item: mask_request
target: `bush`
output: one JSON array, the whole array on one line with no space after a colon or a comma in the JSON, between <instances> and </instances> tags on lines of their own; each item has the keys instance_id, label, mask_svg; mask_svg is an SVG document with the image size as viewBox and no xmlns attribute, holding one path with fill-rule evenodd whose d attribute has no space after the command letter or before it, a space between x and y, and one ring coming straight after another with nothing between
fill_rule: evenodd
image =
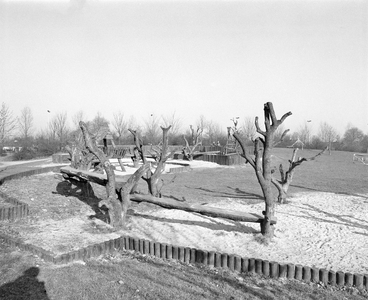
<instances>
[{"instance_id":1,"label":"bush","mask_svg":"<svg viewBox=\"0 0 368 300\"><path fill-rule=\"evenodd\" d=\"M37 153L34 149L28 147L24 147L18 152L14 153L13 158L13 160L28 160L33 159L39 157Z\"/></svg>"}]
</instances>

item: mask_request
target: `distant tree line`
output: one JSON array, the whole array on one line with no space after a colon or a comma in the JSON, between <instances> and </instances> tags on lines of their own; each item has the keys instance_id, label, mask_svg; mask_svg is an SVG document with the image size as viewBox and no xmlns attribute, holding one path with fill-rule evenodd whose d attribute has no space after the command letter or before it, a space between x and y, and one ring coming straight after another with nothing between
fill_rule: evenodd
<instances>
[{"instance_id":1,"label":"distant tree line","mask_svg":"<svg viewBox=\"0 0 368 300\"><path fill-rule=\"evenodd\" d=\"M45 157L64 150L67 143L80 139L80 130L78 125L80 121L84 121L97 140L101 140L108 132L112 134L115 144L119 145L134 145L133 136L127 129L138 130L145 145L155 145L160 142L162 133L160 126L167 127L171 124L171 129L169 133L169 144L174 145L180 145L185 146L185 140L192 141L193 129L199 129L201 145L205 146L218 145L225 146L228 138L227 130L215 121L207 119L204 115L200 115L194 124L183 125L182 121L175 113L160 116L153 114L139 122L135 115L127 116L120 111L115 112L110 120L99 112L90 120L81 110L70 117L67 112L56 112L49 113L49 118L46 128L37 131L34 126L34 121L32 110L28 107L23 108L18 117L14 114L6 103L2 103L0 109L0 153L5 156L4 147L11 147L16 150L14 159L29 159L37 157ZM320 123L316 134L312 134L310 122L304 122L296 131L288 133L281 138L285 128L281 125L275 133L275 141L279 141L276 147L289 147L299 140L304 148L315 149L324 149L327 145L330 150L353 151L351 152L367 153L368 145L368 135L358 128L349 123L343 135L339 135L337 131L332 126L325 122ZM238 124L238 132L245 144L252 145L257 136L253 117L244 117Z\"/></svg>"}]
</instances>

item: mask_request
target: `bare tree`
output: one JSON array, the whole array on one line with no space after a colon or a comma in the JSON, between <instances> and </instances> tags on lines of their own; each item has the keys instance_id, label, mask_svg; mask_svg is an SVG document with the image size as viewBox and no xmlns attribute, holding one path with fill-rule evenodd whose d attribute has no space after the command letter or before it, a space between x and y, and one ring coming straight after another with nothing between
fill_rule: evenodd
<instances>
[{"instance_id":1,"label":"bare tree","mask_svg":"<svg viewBox=\"0 0 368 300\"><path fill-rule=\"evenodd\" d=\"M329 153L331 156L332 146L332 142L334 142L338 136L336 131L332 126L325 122L324 122L320 124L319 136L322 141L328 144Z\"/></svg>"},{"instance_id":2,"label":"bare tree","mask_svg":"<svg viewBox=\"0 0 368 300\"><path fill-rule=\"evenodd\" d=\"M257 134L255 125L252 117L245 117L242 124L241 129L245 137L246 141L253 141L255 138Z\"/></svg>"},{"instance_id":3,"label":"bare tree","mask_svg":"<svg viewBox=\"0 0 368 300\"><path fill-rule=\"evenodd\" d=\"M50 129L54 139L57 139L59 143L59 150L60 150L65 146L67 141L67 137L69 133L69 129L67 125L67 112L62 112L64 113L58 113L54 116L50 122Z\"/></svg>"},{"instance_id":4,"label":"bare tree","mask_svg":"<svg viewBox=\"0 0 368 300\"><path fill-rule=\"evenodd\" d=\"M190 125L190 126L192 145L190 146L188 141L184 134L183 137L186 144L186 145L183 149L183 154L184 158L191 161L192 159L193 161L193 154L195 150L198 146L202 144L202 142L200 138L202 134L203 130L204 129L198 126L197 127L196 132L194 129L192 125Z\"/></svg>"},{"instance_id":5,"label":"bare tree","mask_svg":"<svg viewBox=\"0 0 368 300\"><path fill-rule=\"evenodd\" d=\"M280 179L281 180L277 180L273 175L272 178L272 182L275 186L279 192L278 197L278 202L280 203L284 203L287 197L287 195L288 189L292 181L295 170L295 168L303 163L302 162L315 160L318 156L322 155L327 149L327 148L322 151L316 155L310 158L303 158L301 157L297 158L296 156L298 149L299 148L294 148L291 160L289 160L289 167L287 171L285 172L282 164L279 165ZM273 174L276 171L275 168L272 171Z\"/></svg>"},{"instance_id":6,"label":"bare tree","mask_svg":"<svg viewBox=\"0 0 368 300\"><path fill-rule=\"evenodd\" d=\"M118 138L118 144L121 144L124 133L127 129L127 122L125 121L124 114L120 111L117 112L113 114L113 119L112 124L114 131L116 134Z\"/></svg>"},{"instance_id":7,"label":"bare tree","mask_svg":"<svg viewBox=\"0 0 368 300\"><path fill-rule=\"evenodd\" d=\"M275 214L275 199L272 192L272 177L271 154L274 144L274 136L277 129L292 112L285 113L278 121L272 103L267 101L264 105L265 131L259 127L258 117L255 118L255 123L256 131L260 136L255 139L254 144L255 147L254 152L254 157L247 152L245 144L241 139L239 133L235 132L233 135L240 145L242 149L242 155L246 160L254 169L263 193L265 202L265 211L263 212L264 218L261 224L261 233L268 239L272 238L274 233L273 231L272 220Z\"/></svg>"},{"instance_id":8,"label":"bare tree","mask_svg":"<svg viewBox=\"0 0 368 300\"><path fill-rule=\"evenodd\" d=\"M224 139L225 134L223 130L221 130L221 126L216 122L212 121L208 121L210 122L207 122L207 133L209 144L213 145L217 145L217 144L219 141Z\"/></svg>"},{"instance_id":9,"label":"bare tree","mask_svg":"<svg viewBox=\"0 0 368 300\"><path fill-rule=\"evenodd\" d=\"M131 115L129 118L128 122L127 123L127 128L133 128L138 131L142 131L141 125L138 122L134 115Z\"/></svg>"},{"instance_id":10,"label":"bare tree","mask_svg":"<svg viewBox=\"0 0 368 300\"><path fill-rule=\"evenodd\" d=\"M306 145L308 145L310 143L311 137L311 128L307 125L309 124L305 123L299 127L298 133L298 137L300 141Z\"/></svg>"},{"instance_id":11,"label":"bare tree","mask_svg":"<svg viewBox=\"0 0 368 300\"><path fill-rule=\"evenodd\" d=\"M97 141L101 140L109 131L109 121L105 118L104 118L100 112L98 112L92 121L88 122L87 123L88 128L96 140Z\"/></svg>"},{"instance_id":12,"label":"bare tree","mask_svg":"<svg viewBox=\"0 0 368 300\"><path fill-rule=\"evenodd\" d=\"M6 140L10 138L11 134L13 133L17 126L17 124L16 120L13 116L12 112L7 105L3 102L1 106L0 113L0 149L2 149L4 144Z\"/></svg>"},{"instance_id":13,"label":"bare tree","mask_svg":"<svg viewBox=\"0 0 368 300\"><path fill-rule=\"evenodd\" d=\"M199 119L196 121L196 125L197 129L199 128L199 131L197 130L199 133L198 141L202 143L203 143L203 139L206 133L207 125L208 123L204 115L200 115Z\"/></svg>"},{"instance_id":14,"label":"bare tree","mask_svg":"<svg viewBox=\"0 0 368 300\"><path fill-rule=\"evenodd\" d=\"M160 138L159 137L159 132L160 134L159 127L159 119L153 114L151 114L151 115L148 119L144 121L145 124L144 133L146 140L147 143L153 145L158 143Z\"/></svg>"},{"instance_id":15,"label":"bare tree","mask_svg":"<svg viewBox=\"0 0 368 300\"><path fill-rule=\"evenodd\" d=\"M65 150L70 154L71 158L71 166L75 168L79 168L89 170L94 156L89 153L89 155L85 154L88 152L85 148L85 145L82 132L79 125L80 122L85 122L85 115L83 110L79 110L78 112L73 115L72 119L73 125L73 129L70 134L70 136L68 140L68 144L65 146ZM88 156L89 159L85 159Z\"/></svg>"},{"instance_id":16,"label":"bare tree","mask_svg":"<svg viewBox=\"0 0 368 300\"><path fill-rule=\"evenodd\" d=\"M147 182L149 192L152 196L157 197L161 197L161 190L164 184L161 176L165 170L165 166L167 159L173 155L175 151L169 152L168 145L168 131L170 130L170 126L166 128L161 127L162 131L162 140L160 143L161 147L157 147L155 158L156 162L156 167L154 171L151 169L141 178ZM141 160L142 160L144 165L148 163L144 154L142 141L140 137L139 132L131 129L128 130L133 134L135 144L135 148L138 152ZM135 190L135 188L132 189Z\"/></svg>"},{"instance_id":17,"label":"bare tree","mask_svg":"<svg viewBox=\"0 0 368 300\"><path fill-rule=\"evenodd\" d=\"M102 151L97 146L94 140L89 132L85 123L80 122L80 126L83 133L86 149L98 158L106 173L107 179L106 190L107 194L107 198L99 203L99 206L105 205L108 209L110 220L110 224L117 229L122 227L125 223L126 215L130 202L130 192L144 173L148 171L150 165L145 164L134 173L123 185L118 194L119 200L116 196L116 186L115 175L111 164Z\"/></svg>"},{"instance_id":18,"label":"bare tree","mask_svg":"<svg viewBox=\"0 0 368 300\"><path fill-rule=\"evenodd\" d=\"M171 126L171 129L168 137L175 136L180 132L182 123L181 122L180 117L179 119L176 115L176 112L173 112L172 114L164 116L162 116L162 119L165 127L167 127Z\"/></svg>"},{"instance_id":19,"label":"bare tree","mask_svg":"<svg viewBox=\"0 0 368 300\"><path fill-rule=\"evenodd\" d=\"M274 139L275 141L279 141L277 143L281 143L284 139L285 136L288 131L289 133L289 129L285 134L285 130L286 131L283 125L280 125L275 132ZM275 146L276 144L276 143L274 144Z\"/></svg>"},{"instance_id":20,"label":"bare tree","mask_svg":"<svg viewBox=\"0 0 368 300\"><path fill-rule=\"evenodd\" d=\"M79 126L80 121L83 121L84 122L86 118L85 117L84 112L85 111L81 110L79 111L73 115L72 120L74 127L80 131Z\"/></svg>"},{"instance_id":21,"label":"bare tree","mask_svg":"<svg viewBox=\"0 0 368 300\"><path fill-rule=\"evenodd\" d=\"M33 124L33 117L31 109L28 107L26 107L22 109L20 117L18 117L18 123L19 133L20 135L25 141L27 143L29 138L31 135L31 131Z\"/></svg>"}]
</instances>

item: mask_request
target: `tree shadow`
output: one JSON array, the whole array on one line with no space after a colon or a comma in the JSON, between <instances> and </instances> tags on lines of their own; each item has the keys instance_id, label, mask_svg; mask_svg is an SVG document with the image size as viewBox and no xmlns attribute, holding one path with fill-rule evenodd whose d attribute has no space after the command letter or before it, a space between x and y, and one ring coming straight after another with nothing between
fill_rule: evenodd
<instances>
[{"instance_id":1,"label":"tree shadow","mask_svg":"<svg viewBox=\"0 0 368 300\"><path fill-rule=\"evenodd\" d=\"M109 217L108 210L105 206L99 207L99 203L102 199L96 196L94 193L92 186L88 183L84 186L81 184L73 184L68 181L62 181L57 184L56 188L56 192L52 192L54 193L68 197L72 196L77 198L84 203L88 205L92 208L95 214L88 217L91 219L96 218L106 223L110 223Z\"/></svg>"},{"instance_id":2,"label":"tree shadow","mask_svg":"<svg viewBox=\"0 0 368 300\"><path fill-rule=\"evenodd\" d=\"M176 197L172 195L167 195L163 194L162 196L166 198L169 198L175 200L179 202L185 202L186 200L184 196L183 196L180 198Z\"/></svg>"},{"instance_id":3,"label":"tree shadow","mask_svg":"<svg viewBox=\"0 0 368 300\"><path fill-rule=\"evenodd\" d=\"M238 188L234 188L230 186L228 186L226 187L232 190L240 197L237 198L246 198L250 200L254 200L254 203L257 203L264 202L264 196L258 194L247 192Z\"/></svg>"},{"instance_id":4,"label":"tree shadow","mask_svg":"<svg viewBox=\"0 0 368 300\"><path fill-rule=\"evenodd\" d=\"M359 219L354 217L350 215L341 215L328 212L322 210L312 205L308 204L304 204L307 208L308 206L310 211L315 211L324 215L325 215L325 217L333 218L336 220L328 220L324 218L320 217L317 217L306 211L305 212L305 216L296 215L299 217L307 219L311 219L315 221L334 224L338 225L342 225L356 228L363 229L368 231L368 222L367 220ZM357 220L355 221L357 222L352 221L351 219ZM364 225L364 223L367 224L367 225Z\"/></svg>"},{"instance_id":5,"label":"tree shadow","mask_svg":"<svg viewBox=\"0 0 368 300\"><path fill-rule=\"evenodd\" d=\"M343 195L352 196L364 198L364 199L368 199L368 196L366 196L359 194L352 193L340 192L335 192L335 194Z\"/></svg>"},{"instance_id":6,"label":"tree shadow","mask_svg":"<svg viewBox=\"0 0 368 300\"><path fill-rule=\"evenodd\" d=\"M368 233L366 234L367 233L363 233L355 231L353 233L360 235L362 235L368 237Z\"/></svg>"},{"instance_id":7,"label":"tree shadow","mask_svg":"<svg viewBox=\"0 0 368 300\"><path fill-rule=\"evenodd\" d=\"M231 225L225 224L217 221L209 217L204 216L200 216L210 221L210 222L201 221L185 220L157 217L150 215L132 212L134 216L165 223L178 224L186 225L199 226L212 230L220 230L230 232L234 232L234 231L242 233L248 233L252 234L256 233L260 233L260 230L257 230L252 227L246 226L235 221L230 220L226 219L227 222L231 223Z\"/></svg>"},{"instance_id":8,"label":"tree shadow","mask_svg":"<svg viewBox=\"0 0 368 300\"><path fill-rule=\"evenodd\" d=\"M15 300L49 300L45 286L44 282L38 281L37 277L39 273L39 268L35 267L31 267L25 271L22 276L18 277L15 281L0 286L0 299Z\"/></svg>"},{"instance_id":9,"label":"tree shadow","mask_svg":"<svg viewBox=\"0 0 368 300\"><path fill-rule=\"evenodd\" d=\"M210 193L209 196L213 197L224 198L237 198L247 200L254 200L254 204L255 203L258 203L263 201L264 197L258 194L246 192L238 188L234 188L229 186L226 187L232 190L232 192L215 191L215 190L203 188L204 187L191 187L185 186L188 188L190 188ZM253 204L253 203L249 203L249 204Z\"/></svg>"},{"instance_id":10,"label":"tree shadow","mask_svg":"<svg viewBox=\"0 0 368 300\"><path fill-rule=\"evenodd\" d=\"M304 186L297 185L293 184L290 184L290 187L294 187L303 189L308 190L322 192L329 192L327 191L326 191L319 189L312 188Z\"/></svg>"},{"instance_id":11,"label":"tree shadow","mask_svg":"<svg viewBox=\"0 0 368 300\"><path fill-rule=\"evenodd\" d=\"M321 192L333 193L339 195L343 195L359 197L366 199L368 199L368 196L366 196L359 194L354 193L340 192L333 192L330 190L326 190L313 188L297 185L292 184L289 186L293 187L300 188L302 189L314 191Z\"/></svg>"}]
</instances>

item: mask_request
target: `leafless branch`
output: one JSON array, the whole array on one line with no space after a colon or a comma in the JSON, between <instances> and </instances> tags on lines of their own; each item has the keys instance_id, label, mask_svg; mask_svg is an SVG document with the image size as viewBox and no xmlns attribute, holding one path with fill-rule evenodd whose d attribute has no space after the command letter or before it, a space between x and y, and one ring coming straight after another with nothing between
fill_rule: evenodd
<instances>
[{"instance_id":1,"label":"leafless branch","mask_svg":"<svg viewBox=\"0 0 368 300\"><path fill-rule=\"evenodd\" d=\"M236 140L239 144L242 150L241 156L246 159L246 162L250 164L253 168L256 168L255 161L247 152L246 149L246 147L240 137L238 132L234 132L233 135Z\"/></svg>"},{"instance_id":2,"label":"leafless branch","mask_svg":"<svg viewBox=\"0 0 368 300\"><path fill-rule=\"evenodd\" d=\"M281 136L279 140L278 142L277 140L276 144L275 142L273 146L275 146L281 143L287 134L290 130L288 129L284 131Z\"/></svg>"},{"instance_id":3,"label":"leafless branch","mask_svg":"<svg viewBox=\"0 0 368 300\"><path fill-rule=\"evenodd\" d=\"M260 135L266 136L266 132L262 130L261 129L259 125L259 120L257 116L255 119L255 125L257 133L262 134Z\"/></svg>"},{"instance_id":4,"label":"leafless branch","mask_svg":"<svg viewBox=\"0 0 368 300\"><path fill-rule=\"evenodd\" d=\"M280 124L284 122L285 119L291 115L293 114L290 112L286 113L285 113L279 121Z\"/></svg>"}]
</instances>

